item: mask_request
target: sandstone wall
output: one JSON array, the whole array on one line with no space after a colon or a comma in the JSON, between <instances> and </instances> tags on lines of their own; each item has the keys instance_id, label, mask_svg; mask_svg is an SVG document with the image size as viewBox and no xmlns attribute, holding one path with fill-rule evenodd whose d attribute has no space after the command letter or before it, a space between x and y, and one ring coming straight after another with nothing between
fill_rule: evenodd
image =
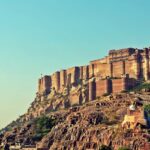
<instances>
[{"instance_id":1,"label":"sandstone wall","mask_svg":"<svg viewBox=\"0 0 150 150\"><path fill-rule=\"evenodd\" d=\"M52 82L52 88L56 88L55 89L57 92L60 88L60 72L56 72L51 76Z\"/></svg>"},{"instance_id":2,"label":"sandstone wall","mask_svg":"<svg viewBox=\"0 0 150 150\"><path fill-rule=\"evenodd\" d=\"M102 80L96 81L96 97L102 96L103 94L107 93L111 93L111 80L107 79L106 80Z\"/></svg>"},{"instance_id":3,"label":"sandstone wall","mask_svg":"<svg viewBox=\"0 0 150 150\"><path fill-rule=\"evenodd\" d=\"M61 72L60 70L60 90L62 90L65 86L66 88L67 82L67 74L66 70L62 70Z\"/></svg>"},{"instance_id":4,"label":"sandstone wall","mask_svg":"<svg viewBox=\"0 0 150 150\"><path fill-rule=\"evenodd\" d=\"M106 76L110 76L111 75L110 72L110 64L104 63L105 64L100 63L99 64L95 64L94 67L94 76L97 77L105 78Z\"/></svg>"},{"instance_id":5,"label":"sandstone wall","mask_svg":"<svg viewBox=\"0 0 150 150\"><path fill-rule=\"evenodd\" d=\"M131 78L130 78L126 77L128 78L114 79L112 81L112 93L117 93L122 91L126 91L130 89L131 89L136 86L137 82L135 79Z\"/></svg>"},{"instance_id":6,"label":"sandstone wall","mask_svg":"<svg viewBox=\"0 0 150 150\"><path fill-rule=\"evenodd\" d=\"M134 55L136 56L131 56L128 61L127 60L125 64L126 66L126 74L129 74L131 78L133 78L137 79L141 77L142 77L140 66L140 63L138 59L138 56Z\"/></svg>"},{"instance_id":7,"label":"sandstone wall","mask_svg":"<svg viewBox=\"0 0 150 150\"><path fill-rule=\"evenodd\" d=\"M113 79L112 82L112 93L116 93L127 90L126 81L126 79L124 78L120 79Z\"/></svg>"},{"instance_id":8,"label":"sandstone wall","mask_svg":"<svg viewBox=\"0 0 150 150\"><path fill-rule=\"evenodd\" d=\"M91 61L90 60L90 64L94 64L105 63L109 63L109 56L106 56L103 58Z\"/></svg>"},{"instance_id":9,"label":"sandstone wall","mask_svg":"<svg viewBox=\"0 0 150 150\"><path fill-rule=\"evenodd\" d=\"M143 75L146 81L147 80L149 79L150 71L150 66L149 61L150 63L149 55L150 57L150 53L149 49L145 48L143 54L141 55L142 59L142 63L141 61L142 65L141 66L143 69Z\"/></svg>"},{"instance_id":10,"label":"sandstone wall","mask_svg":"<svg viewBox=\"0 0 150 150\"><path fill-rule=\"evenodd\" d=\"M38 89L39 93L43 94L41 93L45 92L49 92L50 91L51 83L51 77L49 76L46 76L42 77L40 80L39 78Z\"/></svg>"},{"instance_id":11,"label":"sandstone wall","mask_svg":"<svg viewBox=\"0 0 150 150\"><path fill-rule=\"evenodd\" d=\"M94 76L94 64L90 64L89 67L89 78L95 77Z\"/></svg>"},{"instance_id":12,"label":"sandstone wall","mask_svg":"<svg viewBox=\"0 0 150 150\"><path fill-rule=\"evenodd\" d=\"M90 64L86 66L74 67L70 68L66 70L59 71L50 76L46 76L39 79L38 92L41 93L46 91L46 92L50 91L51 88L55 88L57 92L58 91L61 90L68 85L75 84L80 82L80 80L87 80L93 78L105 79L107 77L114 77L121 78L121 76L125 74L129 74L130 78L138 79L142 79L149 80L150 76L150 48L141 49L127 48L128 49L115 50L111 50L109 51L109 55L101 59L95 60L90 62ZM123 85L123 83L124 82L122 80L114 81L113 82L114 85L118 86L118 83L116 83L121 81L122 85L119 85L121 87L114 88L113 91L119 91L119 88L120 89L124 90ZM98 85L97 89L101 88ZM101 95L99 92L96 94ZM91 86L93 85L88 84ZM103 91L105 91L104 88Z\"/></svg>"},{"instance_id":13,"label":"sandstone wall","mask_svg":"<svg viewBox=\"0 0 150 150\"><path fill-rule=\"evenodd\" d=\"M96 97L96 85L95 81L91 81L90 83L89 81L89 100L94 100Z\"/></svg>"},{"instance_id":14,"label":"sandstone wall","mask_svg":"<svg viewBox=\"0 0 150 150\"><path fill-rule=\"evenodd\" d=\"M85 80L89 78L89 66L81 66L80 69L80 79L85 79Z\"/></svg>"},{"instance_id":15,"label":"sandstone wall","mask_svg":"<svg viewBox=\"0 0 150 150\"><path fill-rule=\"evenodd\" d=\"M113 74L111 75L114 77L119 77L123 74L125 74L125 62L123 61L116 61L118 62L113 62L112 65Z\"/></svg>"},{"instance_id":16,"label":"sandstone wall","mask_svg":"<svg viewBox=\"0 0 150 150\"><path fill-rule=\"evenodd\" d=\"M73 68L69 68L67 71L67 81L68 79L67 83L70 84L75 83L79 80L77 79L80 79L80 68L78 67L71 67Z\"/></svg>"},{"instance_id":17,"label":"sandstone wall","mask_svg":"<svg viewBox=\"0 0 150 150\"><path fill-rule=\"evenodd\" d=\"M109 59L112 63L112 61L117 61L124 60L128 59L128 57L135 53L135 49L131 48L126 48L128 49L114 50L110 50L109 53Z\"/></svg>"}]
</instances>

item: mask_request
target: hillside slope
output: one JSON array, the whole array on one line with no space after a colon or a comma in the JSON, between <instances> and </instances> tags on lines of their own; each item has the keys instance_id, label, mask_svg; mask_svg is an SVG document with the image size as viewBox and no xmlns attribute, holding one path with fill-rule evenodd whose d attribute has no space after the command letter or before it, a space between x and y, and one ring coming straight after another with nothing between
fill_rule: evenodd
<instances>
[{"instance_id":1,"label":"hillside slope","mask_svg":"<svg viewBox=\"0 0 150 150\"><path fill-rule=\"evenodd\" d=\"M134 129L127 129L126 127L122 127L122 123L129 107L133 102L141 100L142 105L138 105L136 109L143 109L143 104L147 104L150 103L150 96L147 94L135 94L121 93L119 94L114 94L110 96L104 96L96 100L87 103L81 106L76 106L66 109L59 110L52 112L47 113L47 117L52 118L55 122L47 133L40 138L34 138L37 137L35 131L36 127L36 123L33 118L33 120L23 122L19 125L15 125L12 130L5 133L3 137L3 142L6 138L10 144L14 144L16 142L21 142L25 145L33 145L37 144L37 148L44 148L53 150L54 149L80 149L99 149L102 145L106 145L111 147L116 150L121 147L127 147L133 150L148 150L150 137L148 128L137 125Z\"/></svg>"}]
</instances>

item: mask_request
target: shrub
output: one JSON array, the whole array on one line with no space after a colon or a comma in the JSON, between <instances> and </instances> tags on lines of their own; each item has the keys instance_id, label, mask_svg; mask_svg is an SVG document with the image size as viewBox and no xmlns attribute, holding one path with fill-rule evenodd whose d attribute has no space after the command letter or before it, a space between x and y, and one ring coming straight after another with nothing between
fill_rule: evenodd
<instances>
[{"instance_id":1,"label":"shrub","mask_svg":"<svg viewBox=\"0 0 150 150\"><path fill-rule=\"evenodd\" d=\"M104 93L103 96L109 96L111 94L107 93Z\"/></svg>"},{"instance_id":2,"label":"shrub","mask_svg":"<svg viewBox=\"0 0 150 150\"><path fill-rule=\"evenodd\" d=\"M46 116L42 116L42 117L36 119L35 122L35 133L33 137L31 138L36 141L42 140L41 139L41 138L49 133L52 128L56 123L57 122L53 119Z\"/></svg>"},{"instance_id":3,"label":"shrub","mask_svg":"<svg viewBox=\"0 0 150 150\"><path fill-rule=\"evenodd\" d=\"M150 114L150 104L146 105L145 104L144 110L149 116Z\"/></svg>"},{"instance_id":4,"label":"shrub","mask_svg":"<svg viewBox=\"0 0 150 150\"><path fill-rule=\"evenodd\" d=\"M150 126L150 104L146 105L144 107L145 118L146 117L149 128Z\"/></svg>"},{"instance_id":5,"label":"shrub","mask_svg":"<svg viewBox=\"0 0 150 150\"><path fill-rule=\"evenodd\" d=\"M99 150L111 150L113 149L109 146L104 145L100 146Z\"/></svg>"},{"instance_id":6,"label":"shrub","mask_svg":"<svg viewBox=\"0 0 150 150\"><path fill-rule=\"evenodd\" d=\"M117 150L131 150L129 148L125 147L121 147Z\"/></svg>"},{"instance_id":7,"label":"shrub","mask_svg":"<svg viewBox=\"0 0 150 150\"><path fill-rule=\"evenodd\" d=\"M140 91L144 89L147 91L148 90L150 90L150 83L141 83L129 91Z\"/></svg>"}]
</instances>

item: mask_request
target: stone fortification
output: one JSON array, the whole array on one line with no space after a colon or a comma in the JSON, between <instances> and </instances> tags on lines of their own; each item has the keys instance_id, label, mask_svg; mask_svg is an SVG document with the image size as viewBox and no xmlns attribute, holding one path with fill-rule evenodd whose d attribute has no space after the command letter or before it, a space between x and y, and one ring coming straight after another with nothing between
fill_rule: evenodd
<instances>
[{"instance_id":1,"label":"stone fortification","mask_svg":"<svg viewBox=\"0 0 150 150\"><path fill-rule=\"evenodd\" d=\"M40 79L39 78L38 92L39 94L48 93L53 89L57 91L63 91L64 88L69 86L71 85L75 85L84 80L88 80L89 82L89 100L93 97L102 95L106 93L114 93L126 90L131 87L135 85L134 80L145 79L143 80L148 80L150 77L150 58L149 60L150 53L150 49L148 48L142 49L126 48L128 49L114 50L110 50L108 56L105 57L101 59L95 60L90 62L89 65L83 66L79 66L73 67L68 69L55 72L54 74L45 76ZM90 92L93 91L96 93L94 95ZM90 81L93 77L95 81Z\"/></svg>"}]
</instances>

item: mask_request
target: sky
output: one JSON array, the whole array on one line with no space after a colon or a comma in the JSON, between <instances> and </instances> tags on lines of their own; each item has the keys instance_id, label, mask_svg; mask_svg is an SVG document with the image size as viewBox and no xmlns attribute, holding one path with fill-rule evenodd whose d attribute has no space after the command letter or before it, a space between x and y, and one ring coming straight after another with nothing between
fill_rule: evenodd
<instances>
[{"instance_id":1,"label":"sky","mask_svg":"<svg viewBox=\"0 0 150 150\"><path fill-rule=\"evenodd\" d=\"M49 75L56 71L77 65L82 65L87 64L91 60L97 59L106 56L109 50L129 47L142 48L150 46L150 12L149 8L150 4L150 0L127 0L123 1L119 0L6 0L1 0L0 3L0 129L21 115L25 113L35 97L35 93L37 92L38 80L41 74L45 74Z\"/></svg>"}]
</instances>

